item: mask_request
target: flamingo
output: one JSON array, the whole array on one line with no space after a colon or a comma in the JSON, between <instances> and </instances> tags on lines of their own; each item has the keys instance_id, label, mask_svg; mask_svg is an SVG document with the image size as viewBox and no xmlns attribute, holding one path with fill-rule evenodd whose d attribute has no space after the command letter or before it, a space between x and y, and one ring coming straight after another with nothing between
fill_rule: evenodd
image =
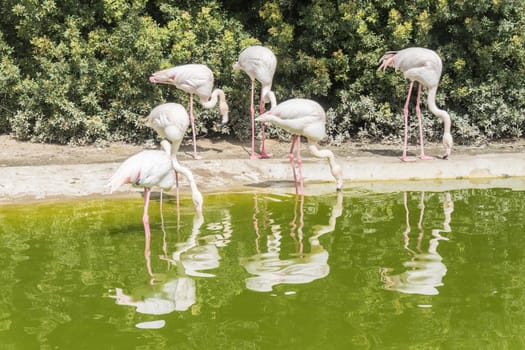
<instances>
[{"instance_id":1,"label":"flamingo","mask_svg":"<svg viewBox=\"0 0 525 350\"><path fill-rule=\"evenodd\" d=\"M173 85L182 90L190 94L190 117L192 129L192 135L194 151L194 159L198 159L202 158L197 153L195 124L193 110L193 95L195 94L199 97L201 105L207 109L213 108L219 99L219 109L222 116L222 125L226 124L228 121L229 108L227 104L225 95L223 90L219 89L213 90L214 80L213 73L206 65L200 64L186 64L155 72L151 75L149 79L151 83L159 83Z\"/></svg>"},{"instance_id":2,"label":"flamingo","mask_svg":"<svg viewBox=\"0 0 525 350\"><path fill-rule=\"evenodd\" d=\"M424 160L433 158L425 155L423 143L423 132L420 107L420 101L422 86L425 86L428 90L428 97L427 101L430 112L442 119L444 126L443 143L445 147L445 153L442 159L447 159L450 155L453 142L451 132L450 134L451 122L449 114L444 110L438 108L435 101L436 94L442 71L442 61L438 54L434 51L429 49L417 47L412 47L397 51L390 51L381 57L378 70L383 69L383 72L390 66L400 70L404 73L404 77L411 80L404 108L404 146L401 161L410 161L407 157L408 127L408 108L414 82L415 81L419 82L416 106L416 112L418 119L419 127L421 152L419 158Z\"/></svg>"},{"instance_id":3,"label":"flamingo","mask_svg":"<svg viewBox=\"0 0 525 350\"><path fill-rule=\"evenodd\" d=\"M161 187L161 195L163 189L169 190L175 185L176 181L172 166L171 156L171 146L168 141L164 140L160 142L162 150L145 150L138 153L125 160L110 179L108 185L111 193L124 184L130 183L144 189L144 205L143 222L145 233L145 255L147 259L150 254L149 244L151 235L150 232L148 211L151 191L152 187Z\"/></svg>"},{"instance_id":4,"label":"flamingo","mask_svg":"<svg viewBox=\"0 0 525 350\"><path fill-rule=\"evenodd\" d=\"M442 229L432 229L432 238L429 239L427 252L421 249L424 236L423 223L425 208L425 193L421 191L419 208L420 208L418 225L419 233L417 240L417 251L410 249L409 246L410 239L409 234L411 230L407 196L407 192L403 193L406 218L406 229L404 233L404 248L410 252L411 259L402 264L407 268L404 272L395 275L389 274L394 270L391 268L382 268L381 274L385 289L398 291L402 293L426 295L436 295L440 293L436 287L443 286L443 278L447 272L447 268L443 261L442 257L437 250L440 240L448 241L449 239L441 235L441 232L451 232L450 223L451 219L451 215L454 210L454 204L449 193L445 193L445 200L443 204L444 220Z\"/></svg>"},{"instance_id":5,"label":"flamingo","mask_svg":"<svg viewBox=\"0 0 525 350\"><path fill-rule=\"evenodd\" d=\"M282 245L282 236L279 224L271 219L272 233L266 236L266 251L260 251L259 244L260 235L257 233L256 243L257 253L249 257L240 258L240 263L251 276L245 280L246 288L260 292L270 292L276 284L305 284L326 277L331 269L328 263L329 254L320 242L321 236L334 231L336 226L337 218L341 216L343 207L343 193L339 192L335 203L332 208L331 214L327 225L316 225L311 228L312 234L309 238L310 252L303 251L304 205L304 196L296 196L294 205L291 235L295 239L295 229L297 229L298 248L294 258L283 259Z\"/></svg>"},{"instance_id":6,"label":"flamingo","mask_svg":"<svg viewBox=\"0 0 525 350\"><path fill-rule=\"evenodd\" d=\"M257 118L256 121L264 122L268 122L278 126L293 134L289 157L290 163L293 169L294 179L297 194L304 194L304 180L302 175L300 151L301 145L301 135L306 137L309 143L308 147L310 151L315 157L322 158L327 158L331 172L337 183L337 191L341 190L343 181L342 178L342 168L335 160L333 153L329 150L319 150L317 147L317 142L326 137L325 127L326 121L325 111L317 102L307 99L295 98L283 102ZM296 165L299 170L300 189L297 188L297 184ZM297 142L297 149L295 157L294 155L294 147Z\"/></svg>"},{"instance_id":7,"label":"flamingo","mask_svg":"<svg viewBox=\"0 0 525 350\"><path fill-rule=\"evenodd\" d=\"M276 57L270 49L262 46L249 46L242 51L237 62L233 65L234 70L243 70L251 78L251 98L250 107L251 117L252 137L251 152L250 159L257 159L254 149L255 137L255 116L254 99L255 79L261 83L261 92L259 108L260 114L264 114L264 104L270 102L272 108L277 104L275 95L271 89L273 77L276 69L277 61ZM271 154L266 153L264 144L265 136L264 130L265 128L264 123L261 127L261 158L270 158Z\"/></svg>"},{"instance_id":8,"label":"flamingo","mask_svg":"<svg viewBox=\"0 0 525 350\"><path fill-rule=\"evenodd\" d=\"M173 170L177 173L183 174L187 179L190 185L192 193L192 199L197 212L202 214L202 205L203 199L202 195L199 191L193 175L189 169L181 165L178 161L176 155L189 124L189 120L188 113L182 105L175 103L165 103L154 108L146 118L146 125L152 128L163 138L171 141L171 161ZM178 185L177 187L177 199L178 197ZM177 175L175 180L178 180Z\"/></svg>"}]
</instances>

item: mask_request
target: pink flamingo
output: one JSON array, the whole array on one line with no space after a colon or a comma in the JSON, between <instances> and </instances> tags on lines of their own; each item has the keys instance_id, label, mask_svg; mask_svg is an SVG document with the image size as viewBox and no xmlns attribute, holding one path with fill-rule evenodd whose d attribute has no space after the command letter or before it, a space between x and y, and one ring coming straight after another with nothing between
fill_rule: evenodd
<instances>
[{"instance_id":1,"label":"pink flamingo","mask_svg":"<svg viewBox=\"0 0 525 350\"><path fill-rule=\"evenodd\" d=\"M264 109L265 103L271 102L271 109L277 104L275 95L271 89L274 75L277 63L277 59L271 50L262 46L249 46L242 51L237 61L233 67L236 70L242 70L247 73L251 80L251 98L250 102L251 122L252 132L251 159L257 159L254 149L255 139L255 114L254 101L255 79L261 83L261 91L259 108L260 114L264 114ZM261 158L270 158L271 154L266 153L265 148L265 127L262 123L261 130Z\"/></svg>"},{"instance_id":2,"label":"pink flamingo","mask_svg":"<svg viewBox=\"0 0 525 350\"><path fill-rule=\"evenodd\" d=\"M418 119L419 127L421 152L419 157L424 160L433 158L425 155L423 143L423 131L420 106L420 101L422 86L425 86L428 90L428 97L427 101L429 110L436 116L442 119L444 126L443 143L445 147L445 153L442 159L447 159L450 155L453 142L451 132L450 134L451 122L449 114L444 110L438 108L435 101L436 94L442 71L442 63L441 59L436 52L425 48L413 47L397 51L390 51L381 57L378 70L383 69L384 72L387 67L391 66L404 72L404 77L411 80L404 108L404 146L403 150L402 161L410 161L407 157L408 129L408 109L414 81L419 82L416 106L416 112Z\"/></svg>"},{"instance_id":3,"label":"pink flamingo","mask_svg":"<svg viewBox=\"0 0 525 350\"><path fill-rule=\"evenodd\" d=\"M150 254L150 232L148 211L151 191L152 187L161 187L161 207L162 205L162 189L169 190L176 184L175 174L172 167L172 162L170 157L171 151L171 144L164 139L161 143L162 150L145 150L138 153L125 160L110 179L108 184L111 193L122 185L129 183L144 189L144 205L143 222L145 233L145 255L147 259Z\"/></svg>"},{"instance_id":4,"label":"pink flamingo","mask_svg":"<svg viewBox=\"0 0 525 350\"><path fill-rule=\"evenodd\" d=\"M260 116L256 120L262 122L268 122L280 127L293 134L291 146L289 153L289 158L293 169L294 179L297 194L304 194L304 181L302 173L302 161L300 156L301 140L300 135L305 136L309 143L308 147L313 156L320 158L327 158L330 168L331 173L337 182L337 191L341 190L343 182L342 175L342 168L337 163L333 154L330 150L319 150L316 143L326 137L325 125L326 121L325 111L317 102L307 99L294 98L283 102L273 108ZM297 183L296 166L299 171L299 176L300 188L297 187ZM294 147L297 142L297 149L294 157Z\"/></svg>"},{"instance_id":5,"label":"pink flamingo","mask_svg":"<svg viewBox=\"0 0 525 350\"><path fill-rule=\"evenodd\" d=\"M159 83L173 85L182 90L190 94L190 117L192 129L192 133L194 152L194 158L199 160L201 157L197 153L195 124L193 110L193 95L195 94L199 97L201 105L207 109L213 108L219 99L219 109L222 116L222 125L228 123L228 116L229 108L226 102L226 98L223 90L219 89L213 90L214 80L213 73L206 65L200 64L186 64L155 72L151 75L149 79L151 83Z\"/></svg>"},{"instance_id":6,"label":"pink flamingo","mask_svg":"<svg viewBox=\"0 0 525 350\"><path fill-rule=\"evenodd\" d=\"M179 163L177 159L176 154L179 148L185 133L189 125L189 117L187 112L182 105L175 103L165 103L154 108L146 118L146 125L152 128L163 138L171 141L171 157L172 167L176 174L176 182L178 186L178 173L183 174L187 179L191 188L193 202L198 213L202 213L202 204L203 200L193 176L190 170ZM177 185L177 201L179 189Z\"/></svg>"}]
</instances>

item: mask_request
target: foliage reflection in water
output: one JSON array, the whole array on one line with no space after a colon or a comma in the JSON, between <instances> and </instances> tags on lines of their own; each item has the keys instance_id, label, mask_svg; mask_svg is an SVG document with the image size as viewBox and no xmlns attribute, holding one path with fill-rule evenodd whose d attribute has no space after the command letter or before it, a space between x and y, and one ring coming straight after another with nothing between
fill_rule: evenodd
<instances>
[{"instance_id":1,"label":"foliage reflection in water","mask_svg":"<svg viewBox=\"0 0 525 350\"><path fill-rule=\"evenodd\" d=\"M335 194L303 197L258 193L207 196L203 217L195 216L190 200L182 201L180 214L176 212L173 198L166 202L161 215L158 199L150 207L151 256L144 256L145 247L141 199L2 206L0 253L0 343L9 348L109 348L118 349L141 348L169 349L174 348L383 348L432 347L465 348L494 347L523 348L524 306L524 231L523 192L500 189L483 190L460 190L447 193Z\"/></svg>"}]
</instances>

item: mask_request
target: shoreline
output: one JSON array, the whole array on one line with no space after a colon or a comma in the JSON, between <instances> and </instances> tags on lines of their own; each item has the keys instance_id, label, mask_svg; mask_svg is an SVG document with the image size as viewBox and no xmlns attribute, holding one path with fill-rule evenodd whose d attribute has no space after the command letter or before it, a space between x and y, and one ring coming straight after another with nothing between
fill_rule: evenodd
<instances>
[{"instance_id":1,"label":"shoreline","mask_svg":"<svg viewBox=\"0 0 525 350\"><path fill-rule=\"evenodd\" d=\"M507 152L503 153L473 154L462 154L454 155L448 160L437 159L404 163L397 158L390 155L336 156L343 169L344 177L343 193L354 192L433 191L469 188L509 187L518 190L525 190L525 154L521 152ZM99 162L84 164L57 164L28 166L0 166L0 205L20 204L44 201L91 199L99 198L104 199L140 196L143 189L135 189L130 185L124 185L111 195L105 184L121 162ZM263 160L235 159L214 159L206 157L200 160L185 159L179 162L192 171L200 191L206 194L249 192L295 193L292 171L288 159L281 156ZM305 180L305 195L321 194L335 192L335 181L331 176L327 162L307 156L304 151L303 166L303 173ZM189 195L190 187L183 176L180 191L183 196Z\"/></svg>"}]
</instances>

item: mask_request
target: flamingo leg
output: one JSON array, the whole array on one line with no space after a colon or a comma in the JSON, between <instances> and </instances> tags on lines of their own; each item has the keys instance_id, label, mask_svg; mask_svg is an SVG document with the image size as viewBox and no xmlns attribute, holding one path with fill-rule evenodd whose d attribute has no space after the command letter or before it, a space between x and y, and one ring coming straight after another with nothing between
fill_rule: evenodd
<instances>
[{"instance_id":1,"label":"flamingo leg","mask_svg":"<svg viewBox=\"0 0 525 350\"><path fill-rule=\"evenodd\" d=\"M403 162L412 161L407 157L408 139L408 125L409 105L410 99L412 92L414 81L411 81L408 92L406 101L404 107L404 140L403 153L401 159Z\"/></svg>"},{"instance_id":2,"label":"flamingo leg","mask_svg":"<svg viewBox=\"0 0 525 350\"><path fill-rule=\"evenodd\" d=\"M301 257L303 256L303 252L304 246L303 241L303 237L304 217L304 193L302 193L300 199L300 215L298 232L298 236L300 243L300 248L299 252Z\"/></svg>"},{"instance_id":3,"label":"flamingo leg","mask_svg":"<svg viewBox=\"0 0 525 350\"><path fill-rule=\"evenodd\" d=\"M161 187L160 192L160 211L161 225L164 225L163 210L163 190Z\"/></svg>"},{"instance_id":4,"label":"flamingo leg","mask_svg":"<svg viewBox=\"0 0 525 350\"><path fill-rule=\"evenodd\" d=\"M404 192L403 195L404 205L406 216L406 229L403 233L404 239L404 247L408 249L409 243L410 237L409 239L409 234L411 229L410 225L410 221L408 203L407 192Z\"/></svg>"},{"instance_id":5,"label":"flamingo leg","mask_svg":"<svg viewBox=\"0 0 525 350\"><path fill-rule=\"evenodd\" d=\"M151 270L150 250L151 232L150 233L149 218L148 212L150 197L151 189L147 188L144 188L144 207L143 222L145 234L145 250L144 254L145 256L148 273L153 278L152 268Z\"/></svg>"},{"instance_id":6,"label":"flamingo leg","mask_svg":"<svg viewBox=\"0 0 525 350\"><path fill-rule=\"evenodd\" d=\"M420 82L418 85L418 91L416 103L416 112L418 120L419 127L420 141L421 152L419 158L423 160L428 160L433 159L433 157L427 156L424 154L423 133L422 119L420 105L420 100L422 88L422 86Z\"/></svg>"},{"instance_id":7,"label":"flamingo leg","mask_svg":"<svg viewBox=\"0 0 525 350\"><path fill-rule=\"evenodd\" d=\"M255 154L255 115L254 98L255 80L253 79L252 78L251 89L250 109L251 117L252 140L251 147L251 152L250 159L258 159L258 158Z\"/></svg>"},{"instance_id":8,"label":"flamingo leg","mask_svg":"<svg viewBox=\"0 0 525 350\"><path fill-rule=\"evenodd\" d=\"M260 254L260 247L259 243L261 236L259 232L258 213L259 215L258 201L257 194L255 194L254 197L254 213L252 219L253 219L254 229L256 236L255 245L257 254Z\"/></svg>"},{"instance_id":9,"label":"flamingo leg","mask_svg":"<svg viewBox=\"0 0 525 350\"><path fill-rule=\"evenodd\" d=\"M267 153L265 150L265 123L262 123L261 128L261 140L262 138L261 145L261 158L265 159L273 157L272 156L272 154ZM259 112L261 116L263 114L265 110L264 105L264 100L262 96L261 96L259 108Z\"/></svg>"},{"instance_id":10,"label":"flamingo leg","mask_svg":"<svg viewBox=\"0 0 525 350\"><path fill-rule=\"evenodd\" d=\"M176 189L176 207L178 215L179 217L180 211L180 204L179 197L180 199L179 180L178 173L179 172L175 171Z\"/></svg>"},{"instance_id":11,"label":"flamingo leg","mask_svg":"<svg viewBox=\"0 0 525 350\"><path fill-rule=\"evenodd\" d=\"M296 169L294 159L294 148L296 141L299 136L297 135L293 135L292 137L292 141L289 153L289 159L291 167L292 167L294 179L294 183L296 190L296 196L298 193L297 180Z\"/></svg>"},{"instance_id":12,"label":"flamingo leg","mask_svg":"<svg viewBox=\"0 0 525 350\"><path fill-rule=\"evenodd\" d=\"M163 215L163 191L161 188L160 193L160 211L161 225L161 229L163 233L163 244L162 249L164 254L163 258L167 258L167 242L166 237L167 235L165 227L165 223ZM168 262L168 266L169 268L169 264Z\"/></svg>"},{"instance_id":13,"label":"flamingo leg","mask_svg":"<svg viewBox=\"0 0 525 350\"><path fill-rule=\"evenodd\" d=\"M193 94L190 94L190 118L192 130L192 136L194 152L194 159L201 159L202 157L197 154L196 137L196 132L194 115L193 110Z\"/></svg>"},{"instance_id":14,"label":"flamingo leg","mask_svg":"<svg viewBox=\"0 0 525 350\"><path fill-rule=\"evenodd\" d=\"M304 195L296 195L294 203L294 215L292 220L290 224L291 229L290 234L296 244L296 250L299 257L303 257L303 251L304 245L302 240L303 236L303 231L302 231L304 224ZM297 213L298 205L300 201L299 211L300 210L299 216ZM299 219L299 223L297 223L298 217Z\"/></svg>"},{"instance_id":15,"label":"flamingo leg","mask_svg":"<svg viewBox=\"0 0 525 350\"><path fill-rule=\"evenodd\" d=\"M301 136L297 134L297 144L298 144L296 152L297 152L296 161L296 162L298 166L299 173L300 189L299 193L302 197L304 194L304 180L302 172L302 161L300 153L301 149Z\"/></svg>"},{"instance_id":16,"label":"flamingo leg","mask_svg":"<svg viewBox=\"0 0 525 350\"><path fill-rule=\"evenodd\" d=\"M420 215L418 223L419 236L418 237L418 242L417 246L418 250L421 250L421 244L424 234L423 223L425 208L424 200L425 198L425 192L421 192L420 197L420 206L419 204L420 211Z\"/></svg>"}]
</instances>

